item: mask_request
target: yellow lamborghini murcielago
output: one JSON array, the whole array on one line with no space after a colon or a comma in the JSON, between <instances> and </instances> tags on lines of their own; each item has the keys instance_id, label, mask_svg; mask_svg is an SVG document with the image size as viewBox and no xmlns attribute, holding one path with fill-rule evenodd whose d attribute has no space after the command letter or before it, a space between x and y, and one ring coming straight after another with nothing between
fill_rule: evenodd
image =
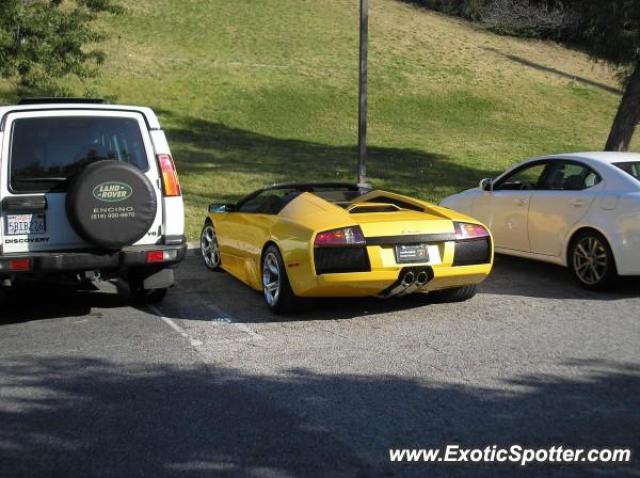
<instances>
[{"instance_id":1,"label":"yellow lamborghini murcielago","mask_svg":"<svg viewBox=\"0 0 640 478\"><path fill-rule=\"evenodd\" d=\"M491 271L493 260L493 243L488 229L476 220L451 210L405 196L344 183L278 184L256 191L234 204L211 204L201 235L201 251L206 266L212 270L223 269L256 290L262 291L267 304L276 314L293 310L302 297L357 297L370 296L387 298L419 292L432 294L440 301L463 301L475 296L476 285L484 280Z\"/></svg>"}]
</instances>

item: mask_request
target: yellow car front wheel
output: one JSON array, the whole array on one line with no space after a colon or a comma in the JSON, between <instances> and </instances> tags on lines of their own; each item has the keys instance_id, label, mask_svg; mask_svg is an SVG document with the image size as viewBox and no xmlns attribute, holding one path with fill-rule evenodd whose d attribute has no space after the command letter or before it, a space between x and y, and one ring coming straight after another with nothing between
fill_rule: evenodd
<instances>
[{"instance_id":1,"label":"yellow car front wheel","mask_svg":"<svg viewBox=\"0 0 640 478\"><path fill-rule=\"evenodd\" d=\"M221 264L220 252L217 238L214 226L211 222L207 221L203 227L200 238L201 253L205 264L208 269L216 271L220 270Z\"/></svg>"}]
</instances>

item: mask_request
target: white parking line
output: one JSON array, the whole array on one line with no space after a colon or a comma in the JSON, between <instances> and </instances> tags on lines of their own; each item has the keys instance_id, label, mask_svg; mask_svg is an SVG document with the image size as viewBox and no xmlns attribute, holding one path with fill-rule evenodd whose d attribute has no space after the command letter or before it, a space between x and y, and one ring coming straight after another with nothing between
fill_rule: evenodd
<instances>
[{"instance_id":1,"label":"white parking line","mask_svg":"<svg viewBox=\"0 0 640 478\"><path fill-rule=\"evenodd\" d=\"M234 323L235 321L233 317L229 314L224 311L214 304L202 300L203 305L209 310L215 314L216 316L209 320L216 322L229 323Z\"/></svg>"},{"instance_id":2,"label":"white parking line","mask_svg":"<svg viewBox=\"0 0 640 478\"><path fill-rule=\"evenodd\" d=\"M206 303L206 307L218 316L210 320L213 322L224 323L231 325L255 339L261 340L265 337L250 329L249 327L242 323L236 321L227 313L214 304L210 303Z\"/></svg>"},{"instance_id":3,"label":"white parking line","mask_svg":"<svg viewBox=\"0 0 640 478\"><path fill-rule=\"evenodd\" d=\"M199 340L194 338L189 334L181 327L172 320L172 319L165 316L163 314L157 307L153 305L149 305L148 308L152 312L176 332L184 338L188 340L192 346L198 346L203 345L203 342Z\"/></svg>"},{"instance_id":4,"label":"white parking line","mask_svg":"<svg viewBox=\"0 0 640 478\"><path fill-rule=\"evenodd\" d=\"M255 332L243 323L237 321L227 313L212 303L204 303L203 305L216 315L209 320L212 323L229 325L248 335L251 340L264 340L264 336ZM156 315L177 333L186 339L194 346L199 346L203 345L203 342L193 337L184 329L177 324L173 319L166 317L158 307L149 304L148 309Z\"/></svg>"}]
</instances>

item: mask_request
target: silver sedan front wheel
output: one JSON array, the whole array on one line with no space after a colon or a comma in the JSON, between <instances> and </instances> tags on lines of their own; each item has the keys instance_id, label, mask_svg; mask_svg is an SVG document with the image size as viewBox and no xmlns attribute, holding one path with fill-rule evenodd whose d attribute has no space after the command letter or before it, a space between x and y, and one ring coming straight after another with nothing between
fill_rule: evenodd
<instances>
[{"instance_id":1,"label":"silver sedan front wheel","mask_svg":"<svg viewBox=\"0 0 640 478\"><path fill-rule=\"evenodd\" d=\"M579 279L587 285L594 285L600 282L606 273L608 266L608 257L603 245L596 237L586 237L577 243L574 253L574 268Z\"/></svg>"},{"instance_id":2,"label":"silver sedan front wheel","mask_svg":"<svg viewBox=\"0 0 640 478\"><path fill-rule=\"evenodd\" d=\"M202 230L200 239L201 253L206 266L211 270L219 270L221 263L219 247L214 227L211 223L206 223Z\"/></svg>"},{"instance_id":3,"label":"silver sedan front wheel","mask_svg":"<svg viewBox=\"0 0 640 478\"><path fill-rule=\"evenodd\" d=\"M570 260L571 268L576 278L582 286L591 289L603 288L612 283L617 275L616 267L611 249L605 238L600 234L594 231L586 231L574 239L572 246Z\"/></svg>"}]
</instances>

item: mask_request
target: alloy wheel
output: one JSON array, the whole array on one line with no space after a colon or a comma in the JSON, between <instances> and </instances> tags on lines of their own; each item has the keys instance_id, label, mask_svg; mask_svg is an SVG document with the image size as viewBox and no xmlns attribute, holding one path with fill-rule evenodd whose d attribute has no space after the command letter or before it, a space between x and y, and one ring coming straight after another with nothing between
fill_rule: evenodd
<instances>
[{"instance_id":1,"label":"alloy wheel","mask_svg":"<svg viewBox=\"0 0 640 478\"><path fill-rule=\"evenodd\" d=\"M574 251L573 262L574 270L580 281L587 285L592 286L601 282L606 276L609 266L609 259L604 245L598 238L591 236L587 236L580 240L576 245Z\"/></svg>"},{"instance_id":2,"label":"alloy wheel","mask_svg":"<svg viewBox=\"0 0 640 478\"><path fill-rule=\"evenodd\" d=\"M265 256L263 262L263 270L262 274L263 290L265 299L270 306L274 306L277 302L279 297L281 285L281 273L278 259L274 252L268 252Z\"/></svg>"},{"instance_id":3,"label":"alloy wheel","mask_svg":"<svg viewBox=\"0 0 640 478\"><path fill-rule=\"evenodd\" d=\"M201 252L206 265L211 269L217 269L220 265L220 253L217 239L214 228L211 224L207 224L203 229L201 236Z\"/></svg>"}]
</instances>

